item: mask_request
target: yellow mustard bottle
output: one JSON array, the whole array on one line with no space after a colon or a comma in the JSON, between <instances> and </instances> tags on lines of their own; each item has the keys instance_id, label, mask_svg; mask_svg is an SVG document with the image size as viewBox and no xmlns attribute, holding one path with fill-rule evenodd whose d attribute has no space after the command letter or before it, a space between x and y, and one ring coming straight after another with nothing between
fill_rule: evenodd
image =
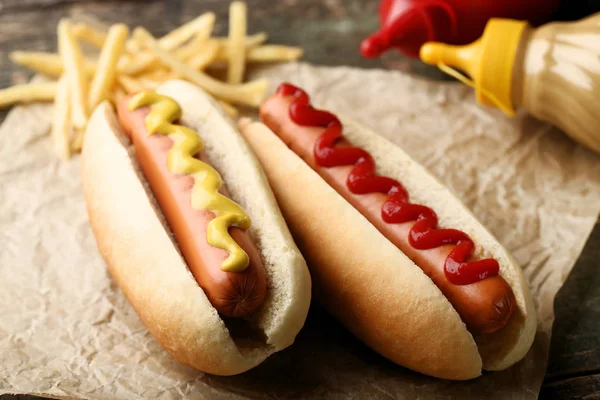
<instances>
[{"instance_id":1,"label":"yellow mustard bottle","mask_svg":"<svg viewBox=\"0 0 600 400\"><path fill-rule=\"evenodd\" d=\"M433 42L425 44L420 51L420 58L426 63L436 65L445 72L474 87L478 101L483 104L496 106L512 117L518 108L524 109L537 118L554 124L575 140L596 152L600 153L600 12L577 22L554 22L533 30L526 22L506 19L491 19L488 23L482 37L473 43L463 46L456 46ZM454 68L468 74L470 78L460 74Z\"/></svg>"}]
</instances>

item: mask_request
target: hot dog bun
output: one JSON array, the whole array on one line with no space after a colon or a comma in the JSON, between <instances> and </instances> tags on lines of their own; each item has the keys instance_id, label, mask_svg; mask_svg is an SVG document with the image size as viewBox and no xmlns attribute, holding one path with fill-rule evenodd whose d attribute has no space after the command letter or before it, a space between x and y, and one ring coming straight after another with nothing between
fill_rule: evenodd
<instances>
[{"instance_id":1,"label":"hot dog bun","mask_svg":"<svg viewBox=\"0 0 600 400\"><path fill-rule=\"evenodd\" d=\"M210 163L218 169L232 198L248 212L253 222L250 232L258 246L264 263L268 284L267 298L261 309L250 317L250 324L261 331L260 335L231 334L226 323L214 309L188 269L175 244L174 240L138 166L131 144L123 133L113 108L107 101L96 109L88 126L82 155L82 179L89 217L100 250L107 263L110 272L149 330L166 350L182 363L203 371L218 375L234 375L248 370L259 364L270 355L290 345L303 325L308 311L311 293L310 279L306 265L287 228L261 167L242 137L218 104L196 86L182 81L171 81L161 86L158 92L176 100L183 110L182 123L198 131L204 141Z\"/></svg>"},{"instance_id":2,"label":"hot dog bun","mask_svg":"<svg viewBox=\"0 0 600 400\"><path fill-rule=\"evenodd\" d=\"M524 275L511 256L456 197L421 166L389 141L347 118L342 118L345 135L353 144L370 152L376 161L378 173L402 181L416 203L435 208L441 226L450 226L463 230L478 244L479 256L492 256L500 262L500 274L510 285L515 295L517 308L507 325L496 333L473 337L450 303L422 270L389 241L358 211L332 188L265 125L244 120L240 122L241 131L263 165L280 206L296 240L307 258L315 285L315 292L326 308L337 317L358 337L381 354L394 362L425 374L447 379L466 380L479 376L482 370L503 370L524 357L533 342L536 328L535 309Z\"/></svg>"}]
</instances>

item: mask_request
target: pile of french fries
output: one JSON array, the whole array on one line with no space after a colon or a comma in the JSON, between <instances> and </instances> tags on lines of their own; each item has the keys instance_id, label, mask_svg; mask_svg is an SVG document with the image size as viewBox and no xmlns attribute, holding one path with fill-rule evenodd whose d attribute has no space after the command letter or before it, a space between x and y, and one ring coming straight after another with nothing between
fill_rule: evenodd
<instances>
[{"instance_id":1,"label":"pile of french fries","mask_svg":"<svg viewBox=\"0 0 600 400\"><path fill-rule=\"evenodd\" d=\"M52 53L16 51L10 54L11 61L57 81L37 82L14 86L0 91L0 107L18 103L37 101L55 101L51 134L56 150L60 157L67 159L74 153L80 152L84 139L85 128L92 111L106 99L115 104L128 95L146 90L154 90L162 83L171 79L183 79L197 84L219 100L225 111L233 117L239 113L235 105L257 107L265 96L268 82L264 79L243 83L247 63L283 62L297 60L304 54L301 48L275 45L264 45L268 38L265 32L247 35L247 8L244 2L236 1L230 4L228 37L212 37L215 20L215 13L207 12L158 39L141 26L130 32L125 24L115 24L106 29L100 29L93 24L62 19L57 28L58 54ZM95 56L83 55L82 41L97 49ZM216 79L214 71L226 69L226 79Z\"/></svg>"}]
</instances>

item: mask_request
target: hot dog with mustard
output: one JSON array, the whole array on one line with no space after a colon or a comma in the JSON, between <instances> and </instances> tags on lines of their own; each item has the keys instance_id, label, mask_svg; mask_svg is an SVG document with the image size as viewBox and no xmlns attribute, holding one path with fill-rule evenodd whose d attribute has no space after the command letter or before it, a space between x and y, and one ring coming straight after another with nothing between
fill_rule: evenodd
<instances>
[{"instance_id":1,"label":"hot dog with mustard","mask_svg":"<svg viewBox=\"0 0 600 400\"><path fill-rule=\"evenodd\" d=\"M211 97L193 84L173 80L163 85L155 92L143 92L123 100L115 111L108 102L97 108L88 126L83 150L82 175L88 213L99 247L111 273L146 325L163 347L181 362L206 372L221 375L231 375L243 372L257 365L274 352L289 346L304 323L310 300L310 280L306 266L287 229L260 166L234 125Z\"/></svg>"},{"instance_id":2,"label":"hot dog with mustard","mask_svg":"<svg viewBox=\"0 0 600 400\"><path fill-rule=\"evenodd\" d=\"M172 98L153 92L143 92L130 98L126 98L118 105L118 116L124 131L133 143L137 159L152 191L166 218L192 274L215 308L223 315L230 317L242 317L252 313L263 304L266 294L266 280L262 261L256 246L246 230L250 228L251 220L247 213L238 205L230 199L218 172L203 159L203 142L194 130L173 122L181 118L181 108Z\"/></svg>"}]
</instances>

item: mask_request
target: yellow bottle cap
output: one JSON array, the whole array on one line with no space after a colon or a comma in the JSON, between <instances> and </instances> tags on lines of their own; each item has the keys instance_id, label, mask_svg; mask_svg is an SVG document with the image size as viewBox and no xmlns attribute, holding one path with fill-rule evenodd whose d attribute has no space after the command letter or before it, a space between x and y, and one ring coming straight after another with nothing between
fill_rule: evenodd
<instances>
[{"instance_id":1,"label":"yellow bottle cap","mask_svg":"<svg viewBox=\"0 0 600 400\"><path fill-rule=\"evenodd\" d=\"M470 44L462 46L457 46L434 42L427 43L420 49L420 57L423 62L436 65L443 71L467 84L475 89L477 100L483 104L496 106L512 117L515 113L511 95L514 64L522 34L527 26L527 22L507 19L491 18L487 24L482 37ZM453 68L458 68L470 76L470 79L459 73Z\"/></svg>"}]
</instances>

